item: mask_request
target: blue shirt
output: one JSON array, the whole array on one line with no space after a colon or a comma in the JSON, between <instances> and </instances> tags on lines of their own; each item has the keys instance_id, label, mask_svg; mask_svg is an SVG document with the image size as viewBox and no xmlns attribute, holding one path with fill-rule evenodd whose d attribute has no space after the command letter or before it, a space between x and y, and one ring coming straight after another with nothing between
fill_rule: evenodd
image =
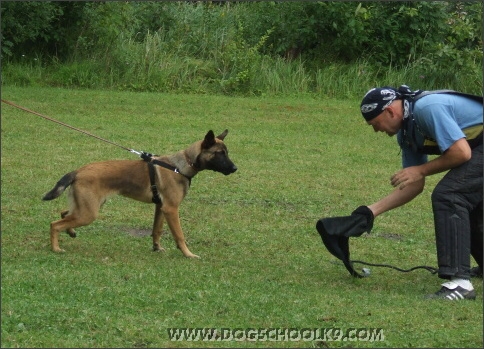
<instances>
[{"instance_id":1,"label":"blue shirt","mask_svg":"<svg viewBox=\"0 0 484 349\"><path fill-rule=\"evenodd\" d=\"M421 146L426 136L436 141L441 153L444 152L458 140L467 137L462 130L468 127L483 124L483 105L475 101L465 97L441 93L443 94L430 94L419 99L414 103L413 114L416 130L416 143ZM401 129L397 135L397 139L402 149L402 167L407 167L420 165L428 161L428 156L417 152L403 143L403 130Z\"/></svg>"}]
</instances>

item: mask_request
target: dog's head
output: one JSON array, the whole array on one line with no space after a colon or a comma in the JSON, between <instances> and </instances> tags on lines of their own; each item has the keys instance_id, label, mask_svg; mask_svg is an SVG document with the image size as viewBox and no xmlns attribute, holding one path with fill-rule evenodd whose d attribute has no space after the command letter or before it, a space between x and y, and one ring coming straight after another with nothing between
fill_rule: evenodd
<instances>
[{"instance_id":1,"label":"dog's head","mask_svg":"<svg viewBox=\"0 0 484 349\"><path fill-rule=\"evenodd\" d=\"M237 171L237 167L230 159L228 155L228 150L223 141L229 130L226 130L221 134L216 137L211 129L201 143L201 149L196 159L195 166L201 170L211 170L228 175Z\"/></svg>"}]
</instances>

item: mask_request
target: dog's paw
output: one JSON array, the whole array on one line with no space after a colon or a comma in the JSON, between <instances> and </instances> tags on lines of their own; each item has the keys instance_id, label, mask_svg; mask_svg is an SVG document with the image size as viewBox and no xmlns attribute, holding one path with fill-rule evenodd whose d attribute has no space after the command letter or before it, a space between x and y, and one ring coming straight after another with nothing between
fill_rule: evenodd
<instances>
[{"instance_id":1,"label":"dog's paw","mask_svg":"<svg viewBox=\"0 0 484 349\"><path fill-rule=\"evenodd\" d=\"M59 253L65 253L66 251L64 249L56 248L52 250L54 251L52 252Z\"/></svg>"},{"instance_id":2,"label":"dog's paw","mask_svg":"<svg viewBox=\"0 0 484 349\"><path fill-rule=\"evenodd\" d=\"M201 258L199 256L192 253L188 253L190 254L185 254L185 257L189 258L193 258L197 259Z\"/></svg>"},{"instance_id":3,"label":"dog's paw","mask_svg":"<svg viewBox=\"0 0 484 349\"><path fill-rule=\"evenodd\" d=\"M152 250L154 251L152 252L165 252L165 249L160 246L154 245Z\"/></svg>"}]
</instances>

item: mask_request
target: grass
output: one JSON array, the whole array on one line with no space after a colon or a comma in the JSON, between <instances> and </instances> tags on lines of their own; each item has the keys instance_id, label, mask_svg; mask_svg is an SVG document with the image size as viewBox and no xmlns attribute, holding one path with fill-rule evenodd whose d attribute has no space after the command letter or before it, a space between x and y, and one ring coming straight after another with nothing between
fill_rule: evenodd
<instances>
[{"instance_id":1,"label":"grass","mask_svg":"<svg viewBox=\"0 0 484 349\"><path fill-rule=\"evenodd\" d=\"M118 196L105 203L97 222L79 229L76 240L63 234L59 245L68 252L56 255L49 250L48 226L65 206L65 196L49 203L40 199L64 173L92 161L134 158L132 154L2 103L1 227L2 249L2 347L460 347L483 347L482 279L474 283L479 300L455 303L423 300L424 295L438 290L441 280L423 270L403 274L390 269L373 268L371 277L359 280L351 278L342 265L326 251L314 226L319 217L347 215L357 206L374 202L390 191L389 176L401 166L395 139L373 133L358 114L359 100L295 98L249 98L76 90L70 89L4 87L1 97L127 147L161 154L175 152L203 137L210 128L217 134L228 128L226 143L239 170L228 177L212 172L199 173L181 207L182 226L192 252L201 256L199 261L184 258L168 232L162 237L166 253L152 253L150 237L143 233L151 228L153 208ZM404 267L436 264L430 194L440 176L429 177L426 190L410 204L379 217L371 234L350 240L352 258ZM382 329L384 341L254 341L169 341L167 328L271 328Z\"/></svg>"}]
</instances>

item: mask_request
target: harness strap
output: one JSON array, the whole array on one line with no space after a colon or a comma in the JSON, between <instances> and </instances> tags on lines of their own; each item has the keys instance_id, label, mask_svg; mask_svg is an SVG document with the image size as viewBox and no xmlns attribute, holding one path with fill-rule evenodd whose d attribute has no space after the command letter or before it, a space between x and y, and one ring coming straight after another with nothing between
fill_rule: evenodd
<instances>
[{"instance_id":1,"label":"harness strap","mask_svg":"<svg viewBox=\"0 0 484 349\"><path fill-rule=\"evenodd\" d=\"M167 163L154 159L153 159L149 162L151 163L159 166L170 170L176 173L177 173L181 174L178 168L171 165Z\"/></svg>"},{"instance_id":2,"label":"harness strap","mask_svg":"<svg viewBox=\"0 0 484 349\"><path fill-rule=\"evenodd\" d=\"M148 161L148 163L152 163L153 164L170 170L185 177L189 182L189 186L191 183L191 177L189 177L182 173L180 171L178 168L171 165L165 162L154 159L150 160L152 161Z\"/></svg>"},{"instance_id":3,"label":"harness strap","mask_svg":"<svg viewBox=\"0 0 484 349\"><path fill-rule=\"evenodd\" d=\"M168 169L183 176L188 179L190 187L191 183L191 178L181 173L178 168L160 160L152 159L152 154L150 153L142 152L140 156L148 165L149 170L150 182L150 188L153 195L152 202L156 204L163 204L158 190L156 184L156 170L153 165L156 165Z\"/></svg>"},{"instance_id":4,"label":"harness strap","mask_svg":"<svg viewBox=\"0 0 484 349\"><path fill-rule=\"evenodd\" d=\"M162 204L162 201L156 185L156 171L152 162L147 162L149 171L150 183L150 188L152 192L153 197L152 198L152 202L156 204Z\"/></svg>"}]
</instances>

